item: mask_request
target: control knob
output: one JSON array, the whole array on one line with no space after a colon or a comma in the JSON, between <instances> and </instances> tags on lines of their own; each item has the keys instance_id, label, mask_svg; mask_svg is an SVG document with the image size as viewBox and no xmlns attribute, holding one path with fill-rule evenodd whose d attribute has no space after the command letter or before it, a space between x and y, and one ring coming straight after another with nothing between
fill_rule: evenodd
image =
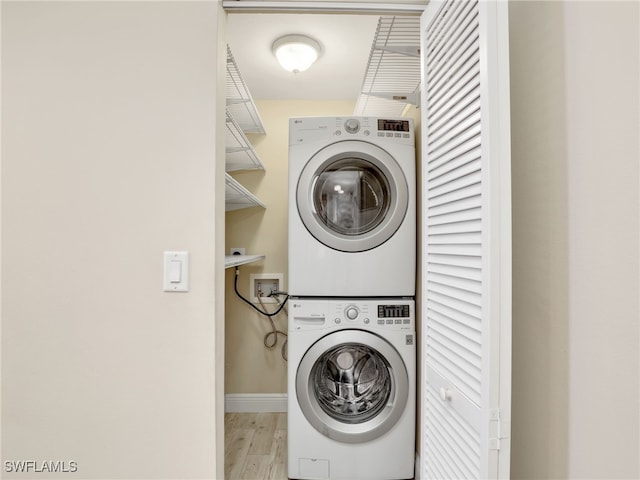
<instances>
[{"instance_id":1,"label":"control knob","mask_svg":"<svg viewBox=\"0 0 640 480\"><path fill-rule=\"evenodd\" d=\"M353 134L358 132L360 129L360 124L359 120L355 119L348 119L347 121L346 119L344 126L346 131Z\"/></svg>"},{"instance_id":2,"label":"control knob","mask_svg":"<svg viewBox=\"0 0 640 480\"><path fill-rule=\"evenodd\" d=\"M359 310L354 306L350 306L346 308L345 312L345 316L350 320L354 320L358 317L359 313Z\"/></svg>"}]
</instances>

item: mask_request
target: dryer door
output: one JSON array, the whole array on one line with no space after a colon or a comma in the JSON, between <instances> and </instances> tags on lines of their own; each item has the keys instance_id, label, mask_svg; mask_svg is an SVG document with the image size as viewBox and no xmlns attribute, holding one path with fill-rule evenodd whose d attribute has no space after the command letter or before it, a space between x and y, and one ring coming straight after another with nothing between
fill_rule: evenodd
<instances>
[{"instance_id":1,"label":"dryer door","mask_svg":"<svg viewBox=\"0 0 640 480\"><path fill-rule=\"evenodd\" d=\"M299 178L296 195L298 211L307 230L321 243L336 250L348 252L358 252L373 249L388 240L399 228L406 214L408 203L408 185L401 168L393 157L385 150L371 143L360 141L345 141L332 144L318 151L306 164Z\"/></svg>"},{"instance_id":2,"label":"dryer door","mask_svg":"<svg viewBox=\"0 0 640 480\"><path fill-rule=\"evenodd\" d=\"M341 330L321 338L306 352L298 368L296 376L296 393L302 412L313 427L324 435L337 441L348 443L362 443L379 437L391 429L401 416L407 403L409 388L408 372L397 350L383 338L369 332L357 330Z\"/></svg>"}]
</instances>

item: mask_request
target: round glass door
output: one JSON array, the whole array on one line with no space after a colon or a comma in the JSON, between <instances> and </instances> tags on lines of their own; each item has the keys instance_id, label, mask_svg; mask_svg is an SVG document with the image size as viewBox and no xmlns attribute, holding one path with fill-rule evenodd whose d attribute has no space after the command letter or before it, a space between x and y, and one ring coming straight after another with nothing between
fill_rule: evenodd
<instances>
[{"instance_id":1,"label":"round glass door","mask_svg":"<svg viewBox=\"0 0 640 480\"><path fill-rule=\"evenodd\" d=\"M315 363L312 369L311 374L315 396L322 410L331 417L345 423L362 423L376 416L384 407L391 394L392 382L388 364L384 358L375 350L359 343L345 343L331 349L322 355Z\"/></svg>"},{"instance_id":2,"label":"round glass door","mask_svg":"<svg viewBox=\"0 0 640 480\"><path fill-rule=\"evenodd\" d=\"M369 441L387 432L396 422L404 410L408 395L408 374L399 354L387 341L369 332L354 330L343 330L323 337L308 350L298 368L296 383L298 401L306 418L318 431L335 440L351 443Z\"/></svg>"},{"instance_id":3,"label":"round glass door","mask_svg":"<svg viewBox=\"0 0 640 480\"><path fill-rule=\"evenodd\" d=\"M366 251L381 245L395 233L404 219L408 203L408 187L402 171L396 161L384 150L372 144L355 141L345 141L330 145L314 155L305 166L299 179L297 193L298 210L305 226L314 237L324 244L336 250L351 252Z\"/></svg>"},{"instance_id":4,"label":"round glass door","mask_svg":"<svg viewBox=\"0 0 640 480\"><path fill-rule=\"evenodd\" d=\"M367 233L379 226L384 220L389 209L391 199L389 183L382 172L373 164L361 158L344 158L327 165L316 177L313 188L313 201L318 220L323 223L327 230L346 236L357 236Z\"/></svg>"}]
</instances>

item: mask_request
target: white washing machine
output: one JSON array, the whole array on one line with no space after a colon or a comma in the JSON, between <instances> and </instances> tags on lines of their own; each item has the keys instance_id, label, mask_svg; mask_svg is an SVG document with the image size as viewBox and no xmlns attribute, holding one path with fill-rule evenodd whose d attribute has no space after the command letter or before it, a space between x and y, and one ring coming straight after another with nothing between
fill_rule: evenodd
<instances>
[{"instance_id":1,"label":"white washing machine","mask_svg":"<svg viewBox=\"0 0 640 480\"><path fill-rule=\"evenodd\" d=\"M412 120L363 117L310 117L289 119L289 293L294 296L361 297L386 296L415 296L416 252L415 140Z\"/></svg>"},{"instance_id":2,"label":"white washing machine","mask_svg":"<svg viewBox=\"0 0 640 480\"><path fill-rule=\"evenodd\" d=\"M415 305L413 300L400 298L352 299L309 299L291 298L289 302L288 373L288 476L292 479L377 480L408 479L414 476L416 382Z\"/></svg>"}]
</instances>

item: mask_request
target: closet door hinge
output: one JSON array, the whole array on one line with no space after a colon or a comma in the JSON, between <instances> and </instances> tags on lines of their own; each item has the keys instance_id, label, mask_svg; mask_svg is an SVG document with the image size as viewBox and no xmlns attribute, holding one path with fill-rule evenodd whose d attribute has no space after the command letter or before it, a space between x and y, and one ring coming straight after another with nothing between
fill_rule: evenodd
<instances>
[{"instance_id":1,"label":"closet door hinge","mask_svg":"<svg viewBox=\"0 0 640 480\"><path fill-rule=\"evenodd\" d=\"M501 446L501 440L510 438L510 420L503 418L502 409L492 409L489 413L489 450L500 450Z\"/></svg>"}]
</instances>

